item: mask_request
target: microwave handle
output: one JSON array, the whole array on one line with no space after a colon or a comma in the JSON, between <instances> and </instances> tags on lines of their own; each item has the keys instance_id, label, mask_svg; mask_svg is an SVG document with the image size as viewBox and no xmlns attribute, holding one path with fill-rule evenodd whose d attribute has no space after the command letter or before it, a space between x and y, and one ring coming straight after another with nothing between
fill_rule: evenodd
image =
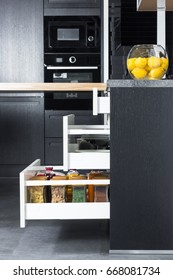
<instances>
[{"instance_id":1,"label":"microwave handle","mask_svg":"<svg viewBox=\"0 0 173 280\"><path fill-rule=\"evenodd\" d=\"M79 69L83 70L88 69L98 69L98 66L70 66L72 67L68 66L70 67L62 66L47 66L47 70L73 70L71 69L75 70Z\"/></svg>"}]
</instances>

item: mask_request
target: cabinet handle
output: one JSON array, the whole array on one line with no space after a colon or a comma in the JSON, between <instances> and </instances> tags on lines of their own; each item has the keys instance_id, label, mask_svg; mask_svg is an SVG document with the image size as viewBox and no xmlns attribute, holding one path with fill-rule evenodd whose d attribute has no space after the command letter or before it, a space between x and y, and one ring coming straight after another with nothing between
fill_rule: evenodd
<instances>
[{"instance_id":1,"label":"cabinet handle","mask_svg":"<svg viewBox=\"0 0 173 280\"><path fill-rule=\"evenodd\" d=\"M49 142L49 146L57 146L62 143L53 142Z\"/></svg>"},{"instance_id":2,"label":"cabinet handle","mask_svg":"<svg viewBox=\"0 0 173 280\"><path fill-rule=\"evenodd\" d=\"M59 119L61 117L59 116L53 115L49 115L49 119Z\"/></svg>"},{"instance_id":3,"label":"cabinet handle","mask_svg":"<svg viewBox=\"0 0 173 280\"><path fill-rule=\"evenodd\" d=\"M98 66L84 66L86 67L82 66L75 66L71 67L73 66L68 67L64 66L65 67L61 66L47 66L47 70L69 70L73 69L71 70L81 69L85 70L86 69L98 69Z\"/></svg>"}]
</instances>

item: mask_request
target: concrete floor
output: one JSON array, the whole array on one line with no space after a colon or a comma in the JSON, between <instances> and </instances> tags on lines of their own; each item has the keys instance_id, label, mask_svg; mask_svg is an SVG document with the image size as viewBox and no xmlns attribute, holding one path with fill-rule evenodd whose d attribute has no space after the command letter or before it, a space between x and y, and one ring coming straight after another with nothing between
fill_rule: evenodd
<instances>
[{"instance_id":1,"label":"concrete floor","mask_svg":"<svg viewBox=\"0 0 173 280\"><path fill-rule=\"evenodd\" d=\"M19 229L19 186L17 177L6 180L4 179L0 179L0 260L8 260L45 259L52 260L59 259L63 260L68 259L75 259L73 260L82 259L91 259L98 260L102 259L106 260L113 259L123 260L130 259L173 259L173 255L115 255L109 254L109 221L105 220L69 221L61 221L57 220L47 221L28 221L26 228L24 229Z\"/></svg>"}]
</instances>

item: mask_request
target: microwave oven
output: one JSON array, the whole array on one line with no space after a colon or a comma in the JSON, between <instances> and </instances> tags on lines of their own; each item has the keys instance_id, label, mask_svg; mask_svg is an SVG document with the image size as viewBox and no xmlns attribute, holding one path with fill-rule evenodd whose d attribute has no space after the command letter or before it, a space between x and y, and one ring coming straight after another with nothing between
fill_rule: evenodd
<instances>
[{"instance_id":1,"label":"microwave oven","mask_svg":"<svg viewBox=\"0 0 173 280\"><path fill-rule=\"evenodd\" d=\"M66 16L44 16L44 53L66 53L68 52L73 53L96 53L100 52L100 16Z\"/></svg>"}]
</instances>

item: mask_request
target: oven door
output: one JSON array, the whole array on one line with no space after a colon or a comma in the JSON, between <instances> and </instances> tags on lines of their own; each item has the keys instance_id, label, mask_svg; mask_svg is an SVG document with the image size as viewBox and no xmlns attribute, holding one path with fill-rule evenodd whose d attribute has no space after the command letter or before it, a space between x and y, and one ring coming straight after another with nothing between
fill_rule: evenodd
<instances>
[{"instance_id":1,"label":"oven door","mask_svg":"<svg viewBox=\"0 0 173 280\"><path fill-rule=\"evenodd\" d=\"M45 72L45 82L67 83L86 83L99 82L100 80L100 69L97 67L99 66L80 66L82 67L76 66L70 67L52 66L47 66Z\"/></svg>"},{"instance_id":2,"label":"oven door","mask_svg":"<svg viewBox=\"0 0 173 280\"><path fill-rule=\"evenodd\" d=\"M68 110L76 108L79 110L92 110L92 94L91 92L87 92L71 91L70 88L70 83L83 83L96 82L100 80L100 70L96 67L64 67L52 66L48 66L45 71L45 82L64 83L69 83L69 91L60 93L61 92L56 92L52 93L54 100L52 103L53 99L49 99L46 101L47 107L56 108L67 108ZM49 96L50 98L50 93Z\"/></svg>"}]
</instances>

